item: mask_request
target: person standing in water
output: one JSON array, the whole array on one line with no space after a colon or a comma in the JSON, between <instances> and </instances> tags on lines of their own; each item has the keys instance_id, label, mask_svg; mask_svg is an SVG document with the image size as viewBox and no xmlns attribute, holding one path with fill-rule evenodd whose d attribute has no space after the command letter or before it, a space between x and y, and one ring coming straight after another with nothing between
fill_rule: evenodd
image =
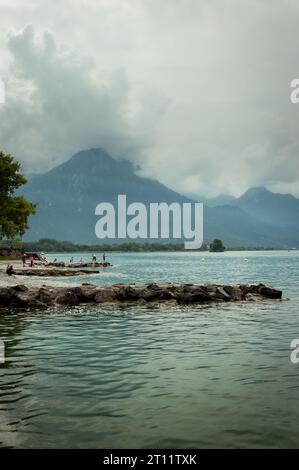
<instances>
[{"instance_id":1,"label":"person standing in water","mask_svg":"<svg viewBox=\"0 0 299 470\"><path fill-rule=\"evenodd\" d=\"M104 252L103 254L103 262L107 261L106 260L106 256Z\"/></svg>"}]
</instances>

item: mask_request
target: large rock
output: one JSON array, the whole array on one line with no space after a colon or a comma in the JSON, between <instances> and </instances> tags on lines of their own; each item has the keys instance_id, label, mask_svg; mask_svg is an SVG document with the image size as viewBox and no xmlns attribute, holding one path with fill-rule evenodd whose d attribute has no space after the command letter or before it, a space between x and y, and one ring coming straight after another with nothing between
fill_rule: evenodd
<instances>
[{"instance_id":1,"label":"large rock","mask_svg":"<svg viewBox=\"0 0 299 470\"><path fill-rule=\"evenodd\" d=\"M55 303L60 304L58 305L73 306L79 305L80 301L78 295L74 292L72 290L68 290L68 291L63 292L55 298Z\"/></svg>"},{"instance_id":2,"label":"large rock","mask_svg":"<svg viewBox=\"0 0 299 470\"><path fill-rule=\"evenodd\" d=\"M264 297L270 298L273 299L281 299L282 295L282 291L277 289L272 288L268 286L264 286L264 285L260 287L259 286L258 292Z\"/></svg>"},{"instance_id":3,"label":"large rock","mask_svg":"<svg viewBox=\"0 0 299 470\"><path fill-rule=\"evenodd\" d=\"M98 290L97 289L94 295L94 302L97 303L112 302L116 300L116 297L117 295L114 289L112 288L102 288ZM117 299L120 300L124 300L122 299Z\"/></svg>"},{"instance_id":4,"label":"large rock","mask_svg":"<svg viewBox=\"0 0 299 470\"><path fill-rule=\"evenodd\" d=\"M245 300L245 295L240 286L233 286L227 285L222 288L224 289L226 293L228 293L232 300L237 301Z\"/></svg>"}]
</instances>

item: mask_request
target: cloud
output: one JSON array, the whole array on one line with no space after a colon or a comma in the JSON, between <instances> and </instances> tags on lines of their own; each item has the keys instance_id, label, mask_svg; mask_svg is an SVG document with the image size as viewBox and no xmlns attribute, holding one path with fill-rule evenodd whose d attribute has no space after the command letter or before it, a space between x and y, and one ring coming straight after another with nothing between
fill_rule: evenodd
<instances>
[{"instance_id":1,"label":"cloud","mask_svg":"<svg viewBox=\"0 0 299 470\"><path fill-rule=\"evenodd\" d=\"M151 106L147 107L144 101L147 95L141 87L132 87L124 69L116 69L109 73L99 71L94 60L80 56L57 46L54 36L48 32L38 35L32 26L28 26L20 32L10 35L8 46L14 61L10 65L11 78L7 84L7 105L1 109L0 139L4 144L4 149L16 155L30 171L42 170L68 158L74 153L82 149L101 146L116 156L141 154L151 142L151 137L154 133L154 114L162 111L165 100L158 99L158 95L151 94Z\"/></svg>"},{"instance_id":2,"label":"cloud","mask_svg":"<svg viewBox=\"0 0 299 470\"><path fill-rule=\"evenodd\" d=\"M115 155L123 155L141 164L143 174L152 176L183 193L213 195L230 192L238 195L250 186L265 185L273 190L290 191L299 196L299 168L298 161L299 139L299 106L290 102L290 81L299 77L297 53L299 6L295 0L273 0L270 9L268 0L253 0L249 2L211 0L65 0L58 2L29 0L24 4L16 1L0 7L0 41L13 28L21 33L11 33L7 47L0 46L4 58L0 70L7 78L8 102L0 113L0 139L3 146L23 161L26 168L39 170L53 166L81 149L102 145ZM23 27L27 23L33 23L34 27Z\"/></svg>"}]
</instances>

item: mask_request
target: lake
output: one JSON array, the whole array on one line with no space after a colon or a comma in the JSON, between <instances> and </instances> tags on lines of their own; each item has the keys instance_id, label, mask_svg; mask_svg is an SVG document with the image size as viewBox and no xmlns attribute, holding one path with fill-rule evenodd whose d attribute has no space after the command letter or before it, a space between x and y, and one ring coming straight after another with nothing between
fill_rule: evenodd
<instances>
[{"instance_id":1,"label":"lake","mask_svg":"<svg viewBox=\"0 0 299 470\"><path fill-rule=\"evenodd\" d=\"M165 282L192 283L266 283L283 290L284 301L272 301L220 304L203 306L147 305L117 306L108 305L88 306L49 312L0 315L0 338L5 341L6 362L0 366L0 446L5 447L149 448L282 447L299 447L299 366L290 361L290 342L299 335L299 251L201 253L189 252L165 253L106 253L114 267L102 269L100 274L75 279L79 282L92 282L96 284ZM91 260L91 254L50 254L47 259L80 259ZM61 281L74 283L73 278Z\"/></svg>"}]
</instances>

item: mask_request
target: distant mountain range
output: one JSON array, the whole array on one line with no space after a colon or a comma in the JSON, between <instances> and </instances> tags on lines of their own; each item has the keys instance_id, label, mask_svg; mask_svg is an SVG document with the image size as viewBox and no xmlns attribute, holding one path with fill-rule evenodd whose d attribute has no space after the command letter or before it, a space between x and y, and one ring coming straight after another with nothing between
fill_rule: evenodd
<instances>
[{"instance_id":1,"label":"distant mountain range","mask_svg":"<svg viewBox=\"0 0 299 470\"><path fill-rule=\"evenodd\" d=\"M69 160L44 174L33 176L21 191L24 196L39 204L37 212L30 220L30 227L23 239L32 241L47 237L75 242L93 244L101 242L95 235L94 229L97 218L94 214L96 205L100 202L109 202L116 204L117 194L127 194L128 203L137 201L145 203L156 202L191 202L192 200L171 190L157 181L139 176L135 173L134 166L128 160L116 160L100 149L90 149L76 154ZM221 238L227 246L261 246L268 247L299 248L299 199L289 194L275 194L261 187L248 189L240 198L224 195L214 199L204 201L204 238L207 243L215 238Z\"/></svg>"}]
</instances>

